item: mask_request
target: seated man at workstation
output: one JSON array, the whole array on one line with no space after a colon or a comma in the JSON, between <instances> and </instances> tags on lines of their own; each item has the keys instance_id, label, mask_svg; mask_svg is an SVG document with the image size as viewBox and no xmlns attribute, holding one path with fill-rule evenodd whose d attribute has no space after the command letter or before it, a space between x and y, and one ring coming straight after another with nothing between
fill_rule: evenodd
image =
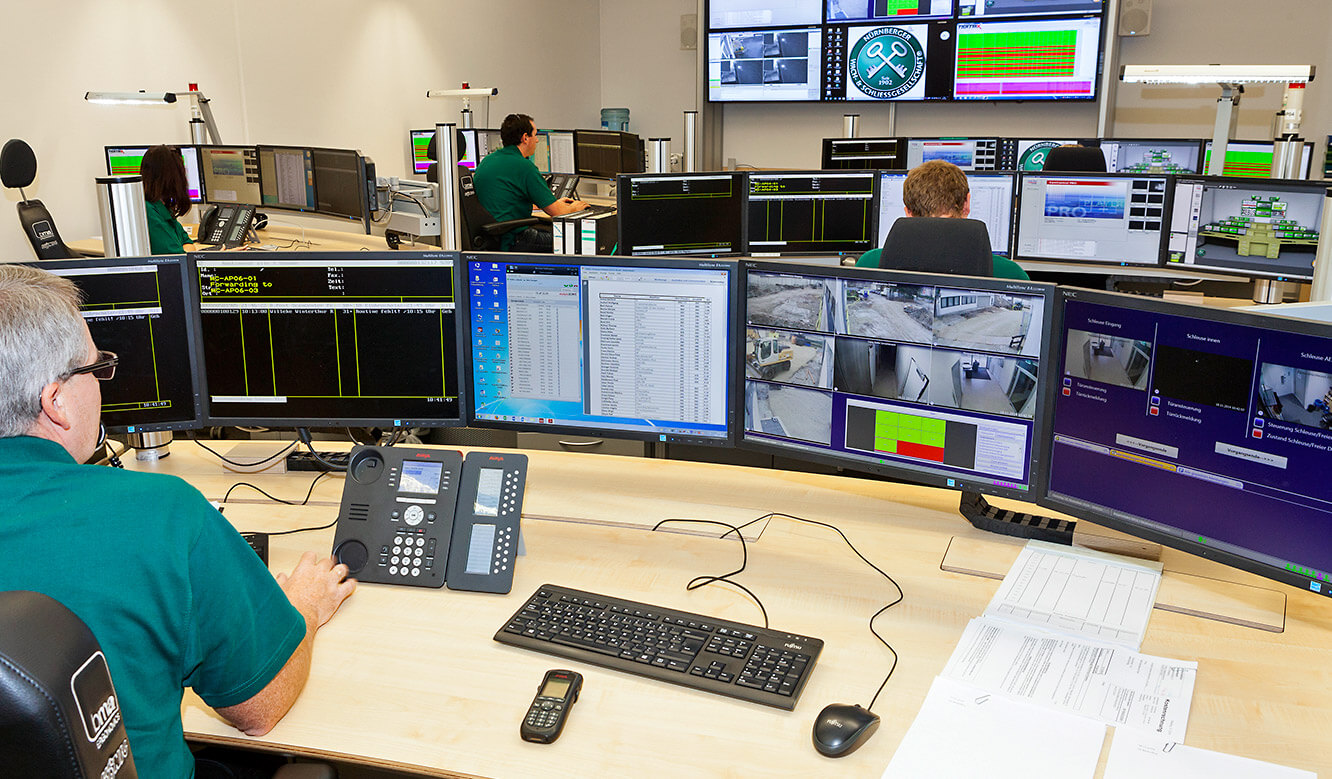
<instances>
[{"instance_id":1,"label":"seated man at workstation","mask_svg":"<svg viewBox=\"0 0 1332 779\"><path fill-rule=\"evenodd\" d=\"M478 198L487 211L499 222L529 217L534 206L551 216L562 216L588 208L585 202L566 197L558 198L551 192L534 163L529 159L536 149L538 138L533 119L526 114L509 114L500 126L502 148L487 155L477 166L473 178ZM501 237L500 250L540 253L553 252L552 230L547 224L514 229Z\"/></svg>"},{"instance_id":2,"label":"seated man at workstation","mask_svg":"<svg viewBox=\"0 0 1332 779\"><path fill-rule=\"evenodd\" d=\"M107 658L135 761L145 775L187 777L194 773L194 761L183 737L181 710L183 689L190 686L229 723L249 735L266 734L291 707L307 679L315 635L356 587L343 566L307 552L291 574L274 577L229 523L192 487L174 477L83 464L98 446L102 381L113 379L118 356L98 350L79 311L79 291L70 281L27 266L0 264L0 544L10 560L0 573L0 589L42 592L64 604L89 626Z\"/></svg>"},{"instance_id":3,"label":"seated man at workstation","mask_svg":"<svg viewBox=\"0 0 1332 779\"><path fill-rule=\"evenodd\" d=\"M957 165L941 160L931 160L921 164L909 172L903 184L902 200L906 217L926 217L969 218L971 210L971 195L966 175ZM992 275L996 277L1029 280L1029 276L1018 264L1005 256L994 254ZM874 266L880 266L881 257L874 257Z\"/></svg>"}]
</instances>

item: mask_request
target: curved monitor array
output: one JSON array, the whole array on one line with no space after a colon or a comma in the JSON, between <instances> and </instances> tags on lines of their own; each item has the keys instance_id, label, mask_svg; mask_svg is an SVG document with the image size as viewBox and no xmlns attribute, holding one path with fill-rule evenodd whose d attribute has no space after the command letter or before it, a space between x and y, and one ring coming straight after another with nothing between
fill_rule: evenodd
<instances>
[{"instance_id":1,"label":"curved monitor array","mask_svg":"<svg viewBox=\"0 0 1332 779\"><path fill-rule=\"evenodd\" d=\"M1298 281L1311 281L1327 185L1319 181L1138 173L1065 173L966 170L971 194L971 218L985 222L994 252L1020 261L1111 266L1163 266L1186 271ZM623 175L618 179L619 253L632 256L821 255L858 254L882 245L891 225L904 214L902 191L906 170L769 171Z\"/></svg>"},{"instance_id":2,"label":"curved monitor array","mask_svg":"<svg viewBox=\"0 0 1332 779\"><path fill-rule=\"evenodd\" d=\"M85 293L84 315L98 345L121 355L116 378L103 384L104 418L111 430L134 432L218 425L313 426L472 426L599 435L673 443L727 445L945 488L1024 499L1332 596L1332 486L1332 325L1016 280L960 277L775 261L460 253L280 252L47 262L39 266L73 279Z\"/></svg>"}]
</instances>

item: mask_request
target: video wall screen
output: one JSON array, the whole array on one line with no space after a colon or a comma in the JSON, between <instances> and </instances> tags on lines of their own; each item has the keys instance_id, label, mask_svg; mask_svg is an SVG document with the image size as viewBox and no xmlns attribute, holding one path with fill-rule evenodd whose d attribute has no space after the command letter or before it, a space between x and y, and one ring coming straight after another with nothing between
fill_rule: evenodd
<instances>
[{"instance_id":1,"label":"video wall screen","mask_svg":"<svg viewBox=\"0 0 1332 779\"><path fill-rule=\"evenodd\" d=\"M1105 9L1101 0L958 0L868 0L795 0L786 2L743 0L710 0L707 10L707 99L716 102L775 101L816 102L860 101L1091 100L1096 98Z\"/></svg>"}]
</instances>

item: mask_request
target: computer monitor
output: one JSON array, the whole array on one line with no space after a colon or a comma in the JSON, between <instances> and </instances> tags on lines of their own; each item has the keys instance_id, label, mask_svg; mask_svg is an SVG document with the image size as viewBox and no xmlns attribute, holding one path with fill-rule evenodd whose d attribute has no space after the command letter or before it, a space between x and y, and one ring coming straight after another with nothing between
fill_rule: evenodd
<instances>
[{"instance_id":1,"label":"computer monitor","mask_svg":"<svg viewBox=\"0 0 1332 779\"><path fill-rule=\"evenodd\" d=\"M999 139L995 138L982 139L960 138L909 138L907 142L907 153L906 168L911 169L924 162L937 159L952 163L965 170L992 170L997 168Z\"/></svg>"},{"instance_id":2,"label":"computer monitor","mask_svg":"<svg viewBox=\"0 0 1332 779\"><path fill-rule=\"evenodd\" d=\"M423 175L427 173L430 165L435 161L428 157L428 149L430 142L435 136L435 129L409 130L409 150L412 163L412 172L416 175Z\"/></svg>"},{"instance_id":3,"label":"computer monitor","mask_svg":"<svg viewBox=\"0 0 1332 779\"><path fill-rule=\"evenodd\" d=\"M574 174L576 169L574 132L567 130L538 130L538 143L532 159L542 174Z\"/></svg>"},{"instance_id":4,"label":"computer monitor","mask_svg":"<svg viewBox=\"0 0 1332 779\"><path fill-rule=\"evenodd\" d=\"M1034 282L744 260L743 335L736 344L741 367L736 394L744 409L740 447L953 489L1030 499L1043 493L1038 444L1045 435L1043 405L1052 386L1045 374L1053 323L1053 286Z\"/></svg>"},{"instance_id":5,"label":"computer monitor","mask_svg":"<svg viewBox=\"0 0 1332 779\"><path fill-rule=\"evenodd\" d=\"M747 174L746 235L748 253L803 254L821 254L862 253L881 244L875 228L877 205L875 194L876 171L757 172Z\"/></svg>"},{"instance_id":6,"label":"computer monitor","mask_svg":"<svg viewBox=\"0 0 1332 779\"><path fill-rule=\"evenodd\" d=\"M1104 0L958 0L958 14L962 17L1003 16L1024 16L1063 13L1083 13L1101 11L1104 5Z\"/></svg>"},{"instance_id":7,"label":"computer monitor","mask_svg":"<svg viewBox=\"0 0 1332 779\"><path fill-rule=\"evenodd\" d=\"M636 134L609 130L574 130L575 158L575 171L578 175L612 179L619 174L644 172L644 149L642 140Z\"/></svg>"},{"instance_id":8,"label":"computer monitor","mask_svg":"<svg viewBox=\"0 0 1332 779\"><path fill-rule=\"evenodd\" d=\"M315 211L319 205L316 196L313 158L314 152L311 148L258 145L258 150L262 206L266 208L279 208L303 211Z\"/></svg>"},{"instance_id":9,"label":"computer monitor","mask_svg":"<svg viewBox=\"0 0 1332 779\"><path fill-rule=\"evenodd\" d=\"M498 130L473 128L458 129L459 146L458 153L459 165L474 169L479 162L492 152L502 148L502 140Z\"/></svg>"},{"instance_id":10,"label":"computer monitor","mask_svg":"<svg viewBox=\"0 0 1332 779\"><path fill-rule=\"evenodd\" d=\"M1110 265L1159 265L1164 245L1166 220L1169 214L1169 179L1167 175L1090 173L1023 173L1019 177L1017 218L1014 260L1083 262Z\"/></svg>"},{"instance_id":11,"label":"computer monitor","mask_svg":"<svg viewBox=\"0 0 1332 779\"><path fill-rule=\"evenodd\" d=\"M369 232L370 224L370 201L367 188L366 160L356 151L350 150L310 148L313 169L314 191L317 198L316 211L321 214L361 221Z\"/></svg>"},{"instance_id":12,"label":"computer monitor","mask_svg":"<svg viewBox=\"0 0 1332 779\"><path fill-rule=\"evenodd\" d=\"M262 206L262 197L257 147L251 146L200 146L200 163L205 196L210 203L229 203Z\"/></svg>"},{"instance_id":13,"label":"computer monitor","mask_svg":"<svg viewBox=\"0 0 1332 779\"><path fill-rule=\"evenodd\" d=\"M723 445L732 442L732 386L737 268L733 262L676 258L629 260L624 258L462 253L466 311L464 347L467 368L469 425L534 431L572 432L664 442Z\"/></svg>"},{"instance_id":14,"label":"computer monitor","mask_svg":"<svg viewBox=\"0 0 1332 779\"><path fill-rule=\"evenodd\" d=\"M182 255L139 258L102 258L44 261L33 266L73 280L83 294L82 315L98 348L119 355L114 379L101 383L102 404L101 420L110 433L197 429L201 426L200 382L194 335L196 324L190 313L188 282Z\"/></svg>"},{"instance_id":15,"label":"computer monitor","mask_svg":"<svg viewBox=\"0 0 1332 779\"><path fill-rule=\"evenodd\" d=\"M1167 267L1302 281L1312 281L1327 182L1227 177L1181 176L1174 179L1174 198L1170 213L1165 259Z\"/></svg>"},{"instance_id":16,"label":"computer monitor","mask_svg":"<svg viewBox=\"0 0 1332 779\"><path fill-rule=\"evenodd\" d=\"M823 81L822 67L827 30L817 25L777 30L753 30L710 32L707 36L707 93L709 101L724 102L777 101L811 102L820 100Z\"/></svg>"},{"instance_id":17,"label":"computer monitor","mask_svg":"<svg viewBox=\"0 0 1332 779\"><path fill-rule=\"evenodd\" d=\"M1228 140L1222 176L1271 177L1271 168L1274 158L1274 142L1270 140L1249 141L1243 140ZM1299 166L1300 178L1308 179L1311 172L1313 152L1313 141L1306 141L1303 145ZM1208 172L1210 168L1212 145L1212 141L1207 139L1204 143L1203 159L1200 172Z\"/></svg>"},{"instance_id":18,"label":"computer monitor","mask_svg":"<svg viewBox=\"0 0 1332 779\"><path fill-rule=\"evenodd\" d=\"M208 389L205 415L212 425L413 427L457 425L462 421L454 289L455 254L375 252L190 253L190 272L197 281L198 348Z\"/></svg>"},{"instance_id":19,"label":"computer monitor","mask_svg":"<svg viewBox=\"0 0 1332 779\"><path fill-rule=\"evenodd\" d=\"M1057 146L1078 144L1076 139L1059 140L1044 138L1000 138L998 146L998 159L996 167L1001 170L1042 171L1049 151Z\"/></svg>"},{"instance_id":20,"label":"computer monitor","mask_svg":"<svg viewBox=\"0 0 1332 779\"><path fill-rule=\"evenodd\" d=\"M1091 100L1097 98L1105 11L1098 1L1090 14L1055 18L1009 18L987 22L990 14L980 15L969 21L959 19L950 36L956 48L950 98L960 101L978 100L997 101L1022 100ZM1010 5L1036 6L1031 0L1021 0ZM931 97L927 80L925 97Z\"/></svg>"},{"instance_id":21,"label":"computer monitor","mask_svg":"<svg viewBox=\"0 0 1332 779\"><path fill-rule=\"evenodd\" d=\"M1060 390L1053 398L1047 492L1039 503L1084 519L1315 592L1332 595L1332 483L1328 428L1332 426L1332 326L1222 308L1169 303L1157 299L1060 287L1063 327L1053 342L1052 372L1058 374Z\"/></svg>"},{"instance_id":22,"label":"computer monitor","mask_svg":"<svg viewBox=\"0 0 1332 779\"><path fill-rule=\"evenodd\" d=\"M826 138L822 140L821 168L827 170L872 169L898 170L907 168L907 139L899 138L879 137L881 138Z\"/></svg>"},{"instance_id":23,"label":"computer monitor","mask_svg":"<svg viewBox=\"0 0 1332 779\"><path fill-rule=\"evenodd\" d=\"M740 253L744 246L744 174L729 172L712 173L623 175L617 178L618 253L628 255L723 255Z\"/></svg>"},{"instance_id":24,"label":"computer monitor","mask_svg":"<svg viewBox=\"0 0 1332 779\"><path fill-rule=\"evenodd\" d=\"M139 175L143 156L151 146L106 146L105 151L108 175ZM191 202L196 203L204 202L204 192L202 179L199 146L178 146L186 171L187 185Z\"/></svg>"},{"instance_id":25,"label":"computer monitor","mask_svg":"<svg viewBox=\"0 0 1332 779\"><path fill-rule=\"evenodd\" d=\"M992 253L1005 256L1010 256L1014 221L1013 217L1016 176L1015 172L981 171L965 171L971 196L970 218L985 222L990 240ZM877 246L882 246L894 222L906 214L902 193L907 171L886 171L880 173L878 228Z\"/></svg>"},{"instance_id":26,"label":"computer monitor","mask_svg":"<svg viewBox=\"0 0 1332 779\"><path fill-rule=\"evenodd\" d=\"M1202 172L1201 139L1125 139L1107 138L1100 140L1099 145L1105 157L1108 172L1187 174L1196 174Z\"/></svg>"}]
</instances>

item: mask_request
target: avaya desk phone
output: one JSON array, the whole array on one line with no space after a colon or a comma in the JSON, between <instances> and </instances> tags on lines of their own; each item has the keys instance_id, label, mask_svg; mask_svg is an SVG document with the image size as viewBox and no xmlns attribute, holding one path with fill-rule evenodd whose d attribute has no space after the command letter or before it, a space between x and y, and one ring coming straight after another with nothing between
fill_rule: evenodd
<instances>
[{"instance_id":1,"label":"avaya desk phone","mask_svg":"<svg viewBox=\"0 0 1332 779\"><path fill-rule=\"evenodd\" d=\"M252 205L221 204L211 207L201 218L197 241L202 244L220 245L227 249L245 245L247 233L256 213L256 207Z\"/></svg>"},{"instance_id":2,"label":"avaya desk phone","mask_svg":"<svg viewBox=\"0 0 1332 779\"><path fill-rule=\"evenodd\" d=\"M510 592L519 541L519 526L527 460L522 454L473 452L464 459L458 451L401 447L357 446L350 455L333 550L334 558L348 566L350 575L362 582L397 584L437 588L447 583L450 589L502 593Z\"/></svg>"}]
</instances>

